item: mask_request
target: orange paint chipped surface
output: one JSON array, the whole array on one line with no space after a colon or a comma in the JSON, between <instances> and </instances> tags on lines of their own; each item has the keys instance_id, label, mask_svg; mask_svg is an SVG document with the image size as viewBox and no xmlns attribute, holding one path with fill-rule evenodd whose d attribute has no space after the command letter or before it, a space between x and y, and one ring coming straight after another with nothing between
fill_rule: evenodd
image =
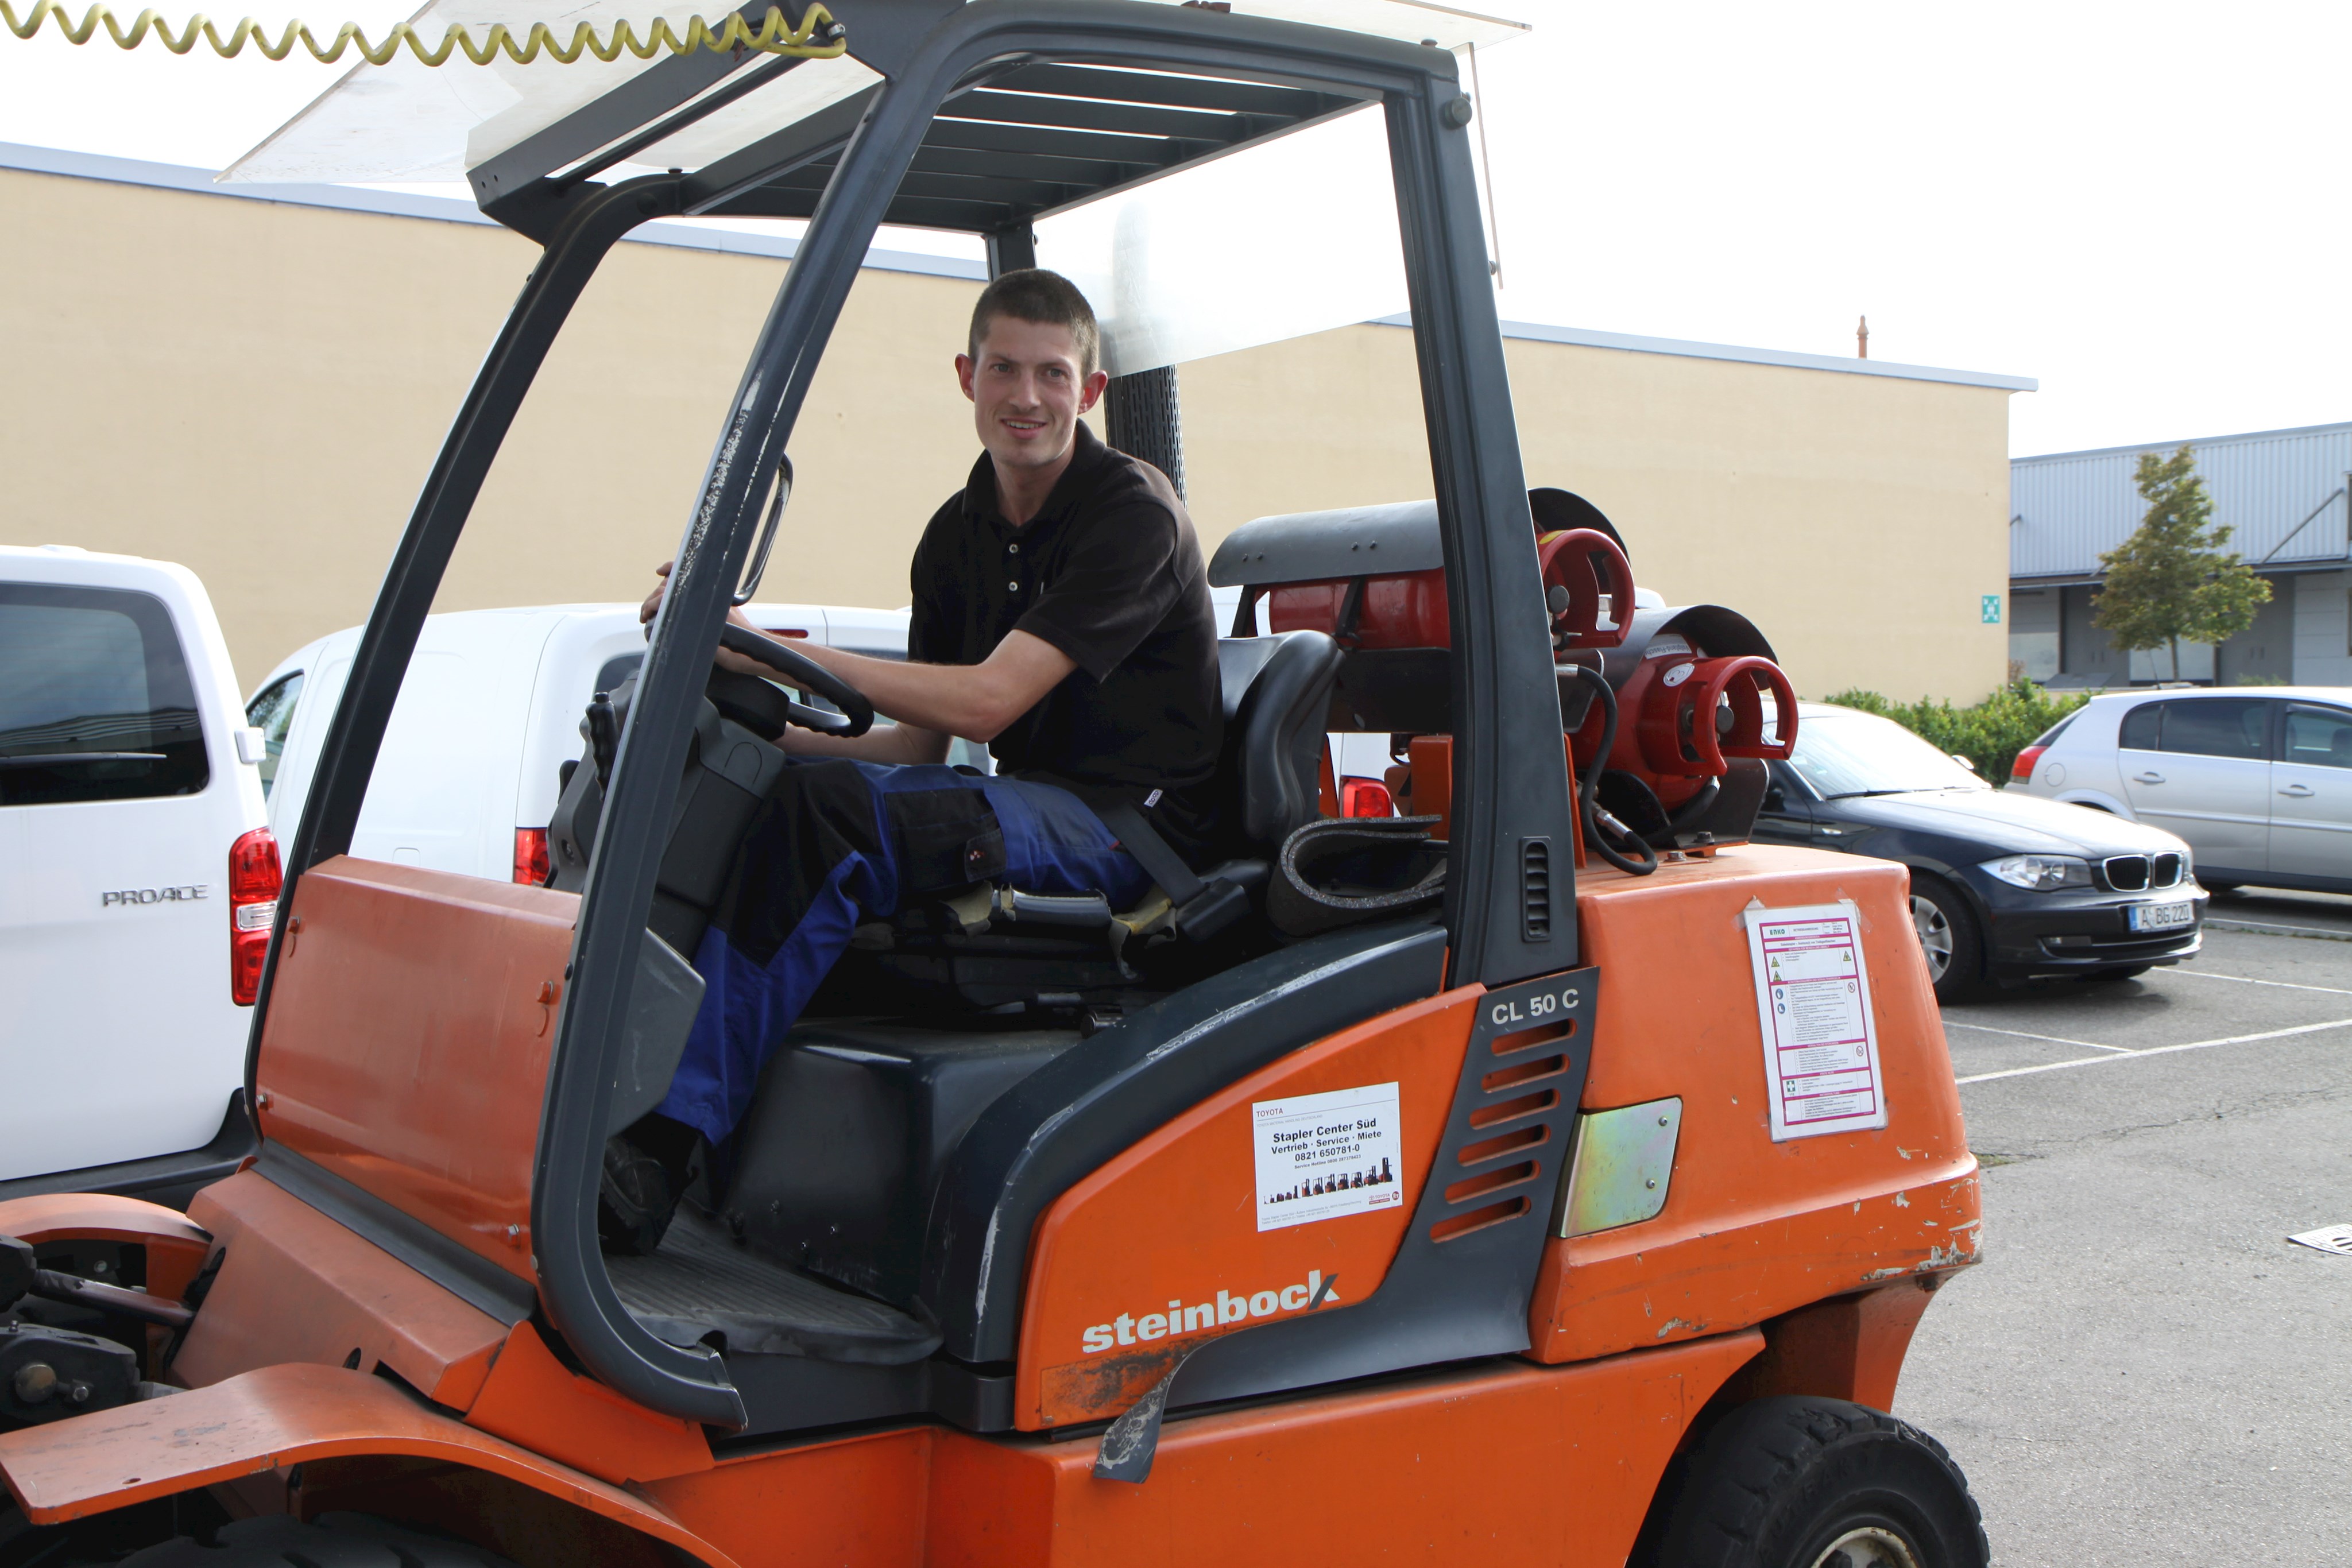
<instances>
[{"instance_id":1,"label":"orange paint chipped surface","mask_svg":"<svg viewBox=\"0 0 2352 1568\"><path fill-rule=\"evenodd\" d=\"M32 1521L45 1525L310 1460L361 1455L405 1455L438 1458L515 1480L674 1544L713 1568L734 1568L734 1559L698 1538L654 1503L441 1415L383 1379L336 1367L282 1365L251 1372L206 1388L0 1436L0 1473Z\"/></svg>"},{"instance_id":2,"label":"orange paint chipped surface","mask_svg":"<svg viewBox=\"0 0 2352 1568\"><path fill-rule=\"evenodd\" d=\"M1978 1184L1942 1028L1907 908L1908 872L1900 864L1804 849L1747 845L1636 879L1600 871L1579 880L1579 912L1586 958L1603 972L1584 1108L1597 1110L1681 1096L1680 1147L1664 1207L1653 1220L1550 1243L1530 1315L1536 1356L1549 1362L1573 1361L1744 1327L1832 1296L1974 1260L1980 1229ZM1853 899L1859 908L1889 1114L1887 1128L1772 1142L1752 969L1740 913L1752 898L1772 908Z\"/></svg>"},{"instance_id":3,"label":"orange paint chipped surface","mask_svg":"<svg viewBox=\"0 0 2352 1568\"><path fill-rule=\"evenodd\" d=\"M506 1335L506 1326L254 1171L248 1169L198 1192L190 1213L211 1231L227 1253L171 1367L173 1380L199 1387L282 1363L310 1363L340 1368L354 1351L363 1372L382 1364L440 1404L462 1409L473 1402Z\"/></svg>"},{"instance_id":4,"label":"orange paint chipped surface","mask_svg":"<svg viewBox=\"0 0 2352 1568\"><path fill-rule=\"evenodd\" d=\"M1024 1430L1107 1418L1134 1401L1188 1348L1239 1325L1304 1312L1319 1288L1336 1311L1366 1300L1381 1281L1400 1245L1444 1126L1480 991L1472 987L1413 1004L1296 1051L1181 1115L1066 1191L1038 1223L1024 1303L1015 1388L1016 1422ZM1396 1163L1402 1201L1391 1207L1263 1231L1258 1228L1252 1103L1392 1082L1398 1085L1402 1156Z\"/></svg>"},{"instance_id":5,"label":"orange paint chipped surface","mask_svg":"<svg viewBox=\"0 0 2352 1568\"><path fill-rule=\"evenodd\" d=\"M1722 1382L1762 1347L1754 1331L1566 1368L1503 1363L1166 1424L1149 1480L1137 1486L1094 1479L1095 1438L1003 1443L940 1431L930 1459L928 1568L1058 1568L1125 1563L1520 1563L1602 1568L1622 1566L1664 1468L1683 1431Z\"/></svg>"},{"instance_id":6,"label":"orange paint chipped surface","mask_svg":"<svg viewBox=\"0 0 2352 1568\"><path fill-rule=\"evenodd\" d=\"M298 1152L516 1275L529 1280L530 1178L546 1071L577 910L577 895L421 868L338 856L300 878L278 967L257 1071L264 1135Z\"/></svg>"}]
</instances>

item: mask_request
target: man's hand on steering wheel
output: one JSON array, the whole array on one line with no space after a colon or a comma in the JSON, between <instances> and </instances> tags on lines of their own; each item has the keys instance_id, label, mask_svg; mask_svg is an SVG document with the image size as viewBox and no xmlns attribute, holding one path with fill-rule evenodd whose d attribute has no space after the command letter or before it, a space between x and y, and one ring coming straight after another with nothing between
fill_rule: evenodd
<instances>
[{"instance_id":1,"label":"man's hand on steering wheel","mask_svg":"<svg viewBox=\"0 0 2352 1568\"><path fill-rule=\"evenodd\" d=\"M802 651L771 636L750 622L739 607L730 609L719 647L714 650L714 664L721 670L783 683L832 702L838 713L796 702L786 703L786 722L820 734L853 738L867 734L877 716L872 705L856 686ZM656 567L656 575L664 580L641 605L640 623L649 625L663 602L673 561Z\"/></svg>"},{"instance_id":2,"label":"man's hand on steering wheel","mask_svg":"<svg viewBox=\"0 0 2352 1568\"><path fill-rule=\"evenodd\" d=\"M714 662L719 667L739 674L765 677L772 674L768 665L722 645L714 651ZM661 580L640 606L640 624L649 624L657 613L666 595L674 561L664 561L654 570ZM743 628L757 634L765 635L744 613L740 607L730 607L727 623Z\"/></svg>"}]
</instances>

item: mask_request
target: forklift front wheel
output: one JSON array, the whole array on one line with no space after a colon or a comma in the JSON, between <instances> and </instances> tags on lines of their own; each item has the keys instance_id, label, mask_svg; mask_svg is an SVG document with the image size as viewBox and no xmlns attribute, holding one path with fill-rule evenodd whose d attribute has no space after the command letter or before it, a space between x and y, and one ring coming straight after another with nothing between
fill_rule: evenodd
<instances>
[{"instance_id":1,"label":"forklift front wheel","mask_svg":"<svg viewBox=\"0 0 2352 1568\"><path fill-rule=\"evenodd\" d=\"M1846 1401L1783 1396L1758 1400L1729 1413L1710 1433L1690 1462L1655 1561L1680 1568L1985 1568L1990 1554L1978 1508L1961 1471L1937 1441L1895 1417Z\"/></svg>"}]
</instances>

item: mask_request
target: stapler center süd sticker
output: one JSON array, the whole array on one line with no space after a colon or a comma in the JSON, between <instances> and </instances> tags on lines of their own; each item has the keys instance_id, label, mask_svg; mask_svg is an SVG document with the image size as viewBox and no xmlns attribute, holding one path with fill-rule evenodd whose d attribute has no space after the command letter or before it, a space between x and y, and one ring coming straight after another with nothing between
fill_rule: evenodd
<instances>
[{"instance_id":1,"label":"stapler center s\u00fcd sticker","mask_svg":"<svg viewBox=\"0 0 2352 1568\"><path fill-rule=\"evenodd\" d=\"M1253 1103L1257 1230L1264 1231L1400 1206L1403 1198L1397 1168L1401 1156L1399 1085L1391 1082Z\"/></svg>"}]
</instances>

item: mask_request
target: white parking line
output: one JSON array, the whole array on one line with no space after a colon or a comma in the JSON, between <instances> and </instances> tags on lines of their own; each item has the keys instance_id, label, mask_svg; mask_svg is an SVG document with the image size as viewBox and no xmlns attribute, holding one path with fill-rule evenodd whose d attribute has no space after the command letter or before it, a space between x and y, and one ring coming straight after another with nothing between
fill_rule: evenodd
<instances>
[{"instance_id":1,"label":"white parking line","mask_svg":"<svg viewBox=\"0 0 2352 1568\"><path fill-rule=\"evenodd\" d=\"M1961 1022L1947 1019L1945 1022L1948 1029L1957 1028L2005 1036L2116 1052L2130 1053L2130 1049L2093 1042L2014 1030L1996 1029L1987 1026Z\"/></svg>"},{"instance_id":2,"label":"white parking line","mask_svg":"<svg viewBox=\"0 0 2352 1568\"><path fill-rule=\"evenodd\" d=\"M2284 933L2298 936L2352 941L2352 932L2337 928L2323 928L2222 917L2206 919L2206 928L2245 931L2251 933Z\"/></svg>"},{"instance_id":3,"label":"white parking line","mask_svg":"<svg viewBox=\"0 0 2352 1568\"><path fill-rule=\"evenodd\" d=\"M2352 1027L2352 1018L2262 1032L2166 1046L2118 1051L2115 1054L2074 1060L1971 1075L1957 1079L1958 1083L1965 1084L2069 1069L2125 1059L2200 1050L2219 1046L2254 1042Z\"/></svg>"},{"instance_id":4,"label":"white parking line","mask_svg":"<svg viewBox=\"0 0 2352 1568\"><path fill-rule=\"evenodd\" d=\"M2205 970L2178 968L2173 973L2184 977L2326 993L2352 996L2352 989L2294 983L2225 975Z\"/></svg>"}]
</instances>

